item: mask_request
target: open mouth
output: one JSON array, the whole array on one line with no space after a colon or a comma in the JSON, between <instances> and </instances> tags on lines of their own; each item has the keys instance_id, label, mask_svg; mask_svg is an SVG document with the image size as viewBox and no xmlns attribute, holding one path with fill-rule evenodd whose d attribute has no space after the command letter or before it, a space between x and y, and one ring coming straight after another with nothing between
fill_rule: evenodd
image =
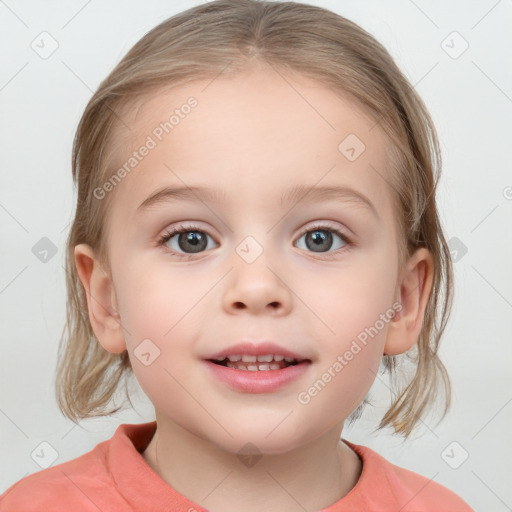
<instances>
[{"instance_id":1,"label":"open mouth","mask_svg":"<svg viewBox=\"0 0 512 512\"><path fill-rule=\"evenodd\" d=\"M310 362L306 359L302 361L278 355L269 354L267 355L256 356L248 355L230 355L224 358L212 359L208 360L211 362L218 365L235 369L249 371L267 371L280 370L288 367L297 365L303 362Z\"/></svg>"}]
</instances>

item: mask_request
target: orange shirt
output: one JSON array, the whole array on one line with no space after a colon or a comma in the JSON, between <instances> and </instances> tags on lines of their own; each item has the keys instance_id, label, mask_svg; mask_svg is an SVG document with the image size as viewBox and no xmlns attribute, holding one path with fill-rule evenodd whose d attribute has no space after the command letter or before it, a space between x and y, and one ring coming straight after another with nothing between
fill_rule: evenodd
<instances>
[{"instance_id":1,"label":"orange shirt","mask_svg":"<svg viewBox=\"0 0 512 512\"><path fill-rule=\"evenodd\" d=\"M206 510L178 493L158 476L141 455L156 429L156 422L120 425L111 439L100 443L91 451L74 459L26 476L7 489L0 497L0 512L29 512L34 511L57 512L127 512L131 511L152 512L202 512ZM371 449L343 441L358 454L363 463L362 473L355 487L339 501L321 512L474 512L461 498L443 486L420 475L392 464Z\"/></svg>"}]
</instances>

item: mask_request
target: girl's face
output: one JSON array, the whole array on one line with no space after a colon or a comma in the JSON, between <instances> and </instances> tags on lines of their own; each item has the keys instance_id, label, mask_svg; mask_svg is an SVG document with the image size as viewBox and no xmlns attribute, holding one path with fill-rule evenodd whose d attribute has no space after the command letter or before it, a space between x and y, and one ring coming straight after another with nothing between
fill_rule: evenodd
<instances>
[{"instance_id":1,"label":"girl's face","mask_svg":"<svg viewBox=\"0 0 512 512\"><path fill-rule=\"evenodd\" d=\"M281 453L309 442L345 420L365 397L377 374L398 290L398 235L391 202L389 143L380 128L351 101L344 100L315 82L261 68L247 74L199 82L156 94L122 120L125 127L118 131L112 171L122 180L95 192L97 196L115 193L108 241L114 290L124 339L113 351L128 350L136 378L155 407L158 420L174 424L233 453L250 441L263 453ZM269 373L251 389L256 373L230 384L222 376L252 372L224 368L206 360L216 354L241 355L232 345L244 342L257 346L267 340L307 361L290 370L268 370L277 374L296 372L294 378L277 386L270 383ZM166 187L185 189L186 194L161 194L158 200L147 199ZM160 244L158 240L174 228L189 230ZM263 354L280 354L281 349L262 349Z\"/></svg>"}]
</instances>

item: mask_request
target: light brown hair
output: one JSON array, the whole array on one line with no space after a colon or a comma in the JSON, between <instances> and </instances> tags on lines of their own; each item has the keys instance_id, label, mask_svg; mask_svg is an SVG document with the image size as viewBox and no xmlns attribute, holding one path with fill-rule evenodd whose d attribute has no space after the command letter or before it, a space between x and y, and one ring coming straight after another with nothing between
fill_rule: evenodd
<instances>
[{"instance_id":1,"label":"light brown hair","mask_svg":"<svg viewBox=\"0 0 512 512\"><path fill-rule=\"evenodd\" d=\"M68 296L67 317L59 349L56 388L59 405L64 414L75 421L81 418L110 414L118 410L110 404L122 379L132 374L128 353L110 354L96 340L89 321L86 295L75 268L74 247L82 243L89 244L100 258L106 271L110 268L105 233L114 193L99 201L92 193L110 178L114 171L108 163L113 133L122 120L120 114L133 106L136 101L160 89L202 79L213 78L221 73L234 75L247 69L255 60L268 63L274 68L301 74L353 100L367 110L392 141L396 164L391 172L397 222L401 232L400 259L402 263L417 248L426 247L434 258L433 283L417 345L403 355L383 357L381 368L393 375L402 361L410 361L416 370L407 383L394 390L392 403L377 428L392 426L394 431L407 437L415 425L435 401L441 387L444 391L444 417L450 405L450 382L445 368L438 356L438 345L450 313L453 276L450 255L437 212L435 194L441 168L441 158L435 129L425 105L384 47L358 25L326 9L301 3L246 0L218 0L189 9L168 19L149 32L134 46L101 84L87 105L76 132L72 160L73 179L78 188L75 218L67 241L66 274ZM360 415L366 400L348 418L352 421Z\"/></svg>"}]
</instances>

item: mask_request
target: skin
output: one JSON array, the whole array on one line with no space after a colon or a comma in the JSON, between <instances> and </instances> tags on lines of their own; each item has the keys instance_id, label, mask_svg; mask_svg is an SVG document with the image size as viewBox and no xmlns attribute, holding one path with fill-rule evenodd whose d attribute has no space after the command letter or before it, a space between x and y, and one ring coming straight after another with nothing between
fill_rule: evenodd
<instances>
[{"instance_id":1,"label":"skin","mask_svg":"<svg viewBox=\"0 0 512 512\"><path fill-rule=\"evenodd\" d=\"M375 378L383 352L395 355L409 350L418 339L432 282L432 258L426 249L420 249L399 267L397 220L393 211L388 139L362 108L311 80L255 65L249 72L154 93L123 119L129 128L118 128L112 168L122 163L168 115L194 95L199 105L174 128L113 191L114 206L107 230L111 269L101 264L90 245L75 246L76 265L87 295L90 321L98 341L110 353L128 350L135 376L156 409L157 430L142 456L161 478L184 496L212 511L316 510L335 504L355 486L363 468L360 459L340 438L345 420L365 397ZM237 392L211 378L201 359L242 339L271 339L312 359L306 374L277 393L255 394ZM298 403L298 394L310 387L365 328L372 325L397 300L404 308L307 404ZM294 184L350 186L368 197L379 215L347 198L308 202L300 198L288 207L280 205L280 195ZM219 187L227 194L223 202L184 200L159 204L140 216L135 211L145 198L164 185ZM178 237L159 248L156 241L169 227L196 223L210 236L207 249L186 259L171 253L170 247L179 252ZM315 253L302 234L316 221L340 229L355 243L350 247L333 233L333 246ZM350 132L363 141L367 149L352 163L337 148ZM147 367L132 352L148 337L162 353ZM250 265L235 250L249 234L264 250ZM248 441L256 445L263 456L253 467L246 467L236 455Z\"/></svg>"}]
</instances>

